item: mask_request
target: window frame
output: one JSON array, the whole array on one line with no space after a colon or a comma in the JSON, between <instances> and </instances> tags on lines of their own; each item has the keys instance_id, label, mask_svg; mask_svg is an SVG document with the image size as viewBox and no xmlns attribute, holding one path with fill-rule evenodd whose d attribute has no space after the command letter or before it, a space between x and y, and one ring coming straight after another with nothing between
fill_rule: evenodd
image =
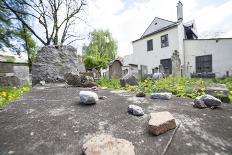
<instances>
[{"instance_id":1,"label":"window frame","mask_svg":"<svg viewBox=\"0 0 232 155\"><path fill-rule=\"evenodd\" d=\"M153 51L153 39L149 39L151 40L147 40L147 51L150 52L148 51Z\"/></svg>"},{"instance_id":2,"label":"window frame","mask_svg":"<svg viewBox=\"0 0 232 155\"><path fill-rule=\"evenodd\" d=\"M166 35L163 35L160 37L161 41L161 48L164 48L169 46L169 43L168 34L164 34Z\"/></svg>"},{"instance_id":3,"label":"window frame","mask_svg":"<svg viewBox=\"0 0 232 155\"><path fill-rule=\"evenodd\" d=\"M195 57L196 73L204 73L204 72L208 73L212 72L212 54L207 55L197 56Z\"/></svg>"}]
</instances>

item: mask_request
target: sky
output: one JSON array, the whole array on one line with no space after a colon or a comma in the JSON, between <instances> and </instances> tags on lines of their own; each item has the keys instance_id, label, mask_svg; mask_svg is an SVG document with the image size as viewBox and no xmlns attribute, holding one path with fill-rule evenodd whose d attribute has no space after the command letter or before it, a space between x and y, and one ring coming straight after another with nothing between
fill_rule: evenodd
<instances>
[{"instance_id":1,"label":"sky","mask_svg":"<svg viewBox=\"0 0 232 155\"><path fill-rule=\"evenodd\" d=\"M88 7L86 11L86 18L88 25L81 28L83 33L87 33L95 29L109 29L113 36L118 42L118 55L121 56L132 54L133 51L131 42L136 39L140 38L143 33L155 17L158 17L173 21L177 21L176 7L178 0L92 0L88 3ZM197 27L198 35L202 37L232 37L232 0L182 0L183 6L183 14L184 18L183 21L184 23L194 19ZM79 52L80 52L83 41L79 42L78 46ZM87 39L84 42L88 42Z\"/></svg>"},{"instance_id":2,"label":"sky","mask_svg":"<svg viewBox=\"0 0 232 155\"><path fill-rule=\"evenodd\" d=\"M79 41L72 45L78 49L78 54L82 54L82 48L83 44L88 44L89 40L88 34L95 29L108 29L112 34L112 35L118 43L118 56L123 56L128 55L133 53L132 45L132 41L140 38L146 29L155 17L159 17L165 19L173 21L177 21L177 15L176 6L179 0L88 0L87 6L82 16L84 17L85 23L83 21L74 26L73 29L77 31L80 35L85 37L85 40ZM181 0L183 7L183 15L184 17L183 22L185 23L192 20L195 20L198 34L198 36L206 38L219 37L228 37L232 38L232 0ZM24 52L21 57L27 60L27 56ZM43 45L38 42L41 47Z\"/></svg>"}]
</instances>

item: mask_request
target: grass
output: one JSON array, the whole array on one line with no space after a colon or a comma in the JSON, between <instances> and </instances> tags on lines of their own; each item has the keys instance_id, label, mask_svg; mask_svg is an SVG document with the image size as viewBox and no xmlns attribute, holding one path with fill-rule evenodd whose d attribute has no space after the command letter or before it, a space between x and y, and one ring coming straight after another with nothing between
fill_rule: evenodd
<instances>
[{"instance_id":1,"label":"grass","mask_svg":"<svg viewBox=\"0 0 232 155\"><path fill-rule=\"evenodd\" d=\"M17 87L0 87L0 107L4 107L5 106L10 102L14 101L15 100L23 94L29 92L29 91L31 88L31 84L28 84L28 85Z\"/></svg>"},{"instance_id":2,"label":"grass","mask_svg":"<svg viewBox=\"0 0 232 155\"><path fill-rule=\"evenodd\" d=\"M208 79L193 78L183 77L168 77L163 79L157 80L155 81L151 79L147 79L142 82L139 82L138 86L131 86L127 85L126 87L121 87L120 84L119 80L109 80L102 78L96 82L101 86L102 86L115 89L119 89L128 90L136 92L143 91L146 93L159 92L165 91L172 92L175 96L180 97L186 97L193 98L193 99L204 94L205 94L206 88L209 83L219 83L226 84L228 88L230 90L229 97L231 102L232 100L232 77L230 77L223 79L212 79L214 80Z\"/></svg>"}]
</instances>

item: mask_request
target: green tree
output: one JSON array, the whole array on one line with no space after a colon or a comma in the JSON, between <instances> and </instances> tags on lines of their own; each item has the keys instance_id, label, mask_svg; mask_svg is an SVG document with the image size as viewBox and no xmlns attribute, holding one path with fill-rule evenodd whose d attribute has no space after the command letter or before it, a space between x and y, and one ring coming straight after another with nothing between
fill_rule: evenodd
<instances>
[{"instance_id":1,"label":"green tree","mask_svg":"<svg viewBox=\"0 0 232 155\"><path fill-rule=\"evenodd\" d=\"M110 30L103 31L105 30L95 30L91 33L90 38L91 38L90 42L88 46L84 45L82 50L83 52L84 62L87 69L91 69L95 68L99 70L101 68L106 68L110 61L114 60L116 58L117 52L117 41L114 39L109 31Z\"/></svg>"}]
</instances>

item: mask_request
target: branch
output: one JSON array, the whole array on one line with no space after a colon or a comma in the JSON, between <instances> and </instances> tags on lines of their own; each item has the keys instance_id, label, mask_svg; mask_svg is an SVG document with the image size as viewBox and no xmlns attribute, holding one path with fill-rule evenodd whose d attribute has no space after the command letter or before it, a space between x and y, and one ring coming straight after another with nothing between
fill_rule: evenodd
<instances>
[{"instance_id":1,"label":"branch","mask_svg":"<svg viewBox=\"0 0 232 155\"><path fill-rule=\"evenodd\" d=\"M176 132L179 127L180 127L181 123L178 124L178 125L173 132L173 133L166 146L164 149L164 150L161 155L165 155L169 147Z\"/></svg>"},{"instance_id":2,"label":"branch","mask_svg":"<svg viewBox=\"0 0 232 155\"><path fill-rule=\"evenodd\" d=\"M5 0L2 0L6 7L10 10L11 10L12 13L16 16L18 20L22 22L22 24L26 26L28 29L28 30L32 32L32 34L34 34L36 38L40 40L45 46L46 44L46 42L36 34L34 30L23 20L24 19L20 17L15 10L10 7Z\"/></svg>"}]
</instances>

